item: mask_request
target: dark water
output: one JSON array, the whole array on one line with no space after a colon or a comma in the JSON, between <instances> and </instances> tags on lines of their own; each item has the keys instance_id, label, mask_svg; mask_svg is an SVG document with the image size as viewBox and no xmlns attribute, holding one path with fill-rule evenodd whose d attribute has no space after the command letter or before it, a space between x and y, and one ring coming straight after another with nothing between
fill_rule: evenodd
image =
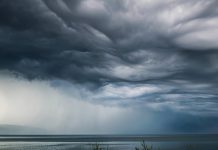
<instances>
[{"instance_id":1,"label":"dark water","mask_svg":"<svg viewBox=\"0 0 218 150\"><path fill-rule=\"evenodd\" d=\"M4 135L0 136L0 149L11 150L51 150L55 149L59 150L91 150L97 142L103 148L111 150L133 150L137 147L140 147L143 139L148 146L153 146L153 150L160 148L160 150L218 150L218 135L212 134L214 135L204 134L199 134L195 135L128 135L124 135L126 136L120 135Z\"/></svg>"}]
</instances>

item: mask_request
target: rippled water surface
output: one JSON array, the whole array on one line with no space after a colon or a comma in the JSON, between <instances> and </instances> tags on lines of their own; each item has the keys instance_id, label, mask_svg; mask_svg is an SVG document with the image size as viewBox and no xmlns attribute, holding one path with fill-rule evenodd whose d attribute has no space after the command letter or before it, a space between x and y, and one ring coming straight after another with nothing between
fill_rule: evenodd
<instances>
[{"instance_id":1,"label":"rippled water surface","mask_svg":"<svg viewBox=\"0 0 218 150\"><path fill-rule=\"evenodd\" d=\"M100 144L102 148L110 150L133 150L137 147L140 147L143 139L147 145L150 146L152 145L154 150L160 148L160 150L218 150L218 135L150 135L142 136L136 135L132 136L108 135L82 135L84 136L76 135L43 135L45 136L37 135L28 136L24 135L12 135L8 136L0 136L0 149L11 150L55 150L53 149L62 150L90 150L94 148L96 144Z\"/></svg>"}]
</instances>

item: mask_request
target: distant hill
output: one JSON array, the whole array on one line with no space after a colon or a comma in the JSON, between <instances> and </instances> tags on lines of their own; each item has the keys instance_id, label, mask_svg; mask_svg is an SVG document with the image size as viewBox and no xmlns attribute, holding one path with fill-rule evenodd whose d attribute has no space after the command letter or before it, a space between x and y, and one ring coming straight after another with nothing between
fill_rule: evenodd
<instances>
[{"instance_id":1,"label":"distant hill","mask_svg":"<svg viewBox=\"0 0 218 150\"><path fill-rule=\"evenodd\" d=\"M10 135L25 134L46 134L49 133L45 130L38 128L31 127L27 126L11 125L0 125L0 135Z\"/></svg>"}]
</instances>

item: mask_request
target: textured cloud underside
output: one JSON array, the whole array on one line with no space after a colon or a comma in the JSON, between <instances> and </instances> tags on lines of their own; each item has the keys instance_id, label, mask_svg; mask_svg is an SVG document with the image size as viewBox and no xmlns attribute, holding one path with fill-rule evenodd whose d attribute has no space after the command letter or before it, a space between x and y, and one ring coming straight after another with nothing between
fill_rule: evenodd
<instances>
[{"instance_id":1,"label":"textured cloud underside","mask_svg":"<svg viewBox=\"0 0 218 150\"><path fill-rule=\"evenodd\" d=\"M181 0L80 0L23 0L22 3L16 1L0 0L0 66L1 74L15 74L12 78L21 76L30 81L51 82L52 87L63 87L69 93L77 89L82 99L88 102L100 104L109 107L119 106L126 107L145 107L154 110L172 110L176 112L185 112L193 115L208 116L217 116L218 82L218 10L217 12L218 1L214 0L191 0L187 1Z\"/></svg>"}]
</instances>

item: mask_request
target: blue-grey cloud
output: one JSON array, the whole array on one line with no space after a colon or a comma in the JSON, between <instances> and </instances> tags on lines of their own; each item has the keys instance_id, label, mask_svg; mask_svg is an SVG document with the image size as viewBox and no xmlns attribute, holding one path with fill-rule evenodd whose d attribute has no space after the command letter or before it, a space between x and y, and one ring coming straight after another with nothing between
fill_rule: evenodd
<instances>
[{"instance_id":1,"label":"blue-grey cloud","mask_svg":"<svg viewBox=\"0 0 218 150\"><path fill-rule=\"evenodd\" d=\"M154 111L163 110L161 111L169 110L177 114L189 115L188 120L194 116L201 117L208 117L217 118L218 78L218 46L217 42L218 34L218 17L217 8L218 4L216 0L191 0L187 1L179 0L168 0L164 1L158 0L153 1L141 0L136 1L132 0L112 0L108 1L100 0L23 0L22 3L14 1L0 0L0 70L7 70L31 80L39 80L52 81L53 86L63 87L63 81L65 89L70 93L75 90L72 86L75 84L81 89L81 96L89 102L100 104L107 106L136 107L140 106L148 108ZM184 121L186 117L182 117Z\"/></svg>"}]
</instances>

